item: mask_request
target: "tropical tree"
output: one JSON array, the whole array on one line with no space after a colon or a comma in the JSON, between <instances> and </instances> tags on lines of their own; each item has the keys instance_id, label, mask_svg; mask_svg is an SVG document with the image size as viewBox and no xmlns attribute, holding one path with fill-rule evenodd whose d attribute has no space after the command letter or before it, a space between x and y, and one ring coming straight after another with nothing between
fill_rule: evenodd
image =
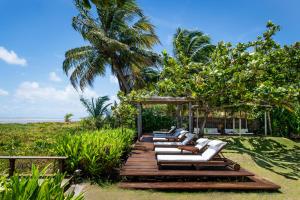
<instances>
[{"instance_id":1,"label":"tropical tree","mask_svg":"<svg viewBox=\"0 0 300 200\"><path fill-rule=\"evenodd\" d=\"M244 107L262 107L284 108L289 112L295 112L300 100L300 47L299 43L282 46L273 40L273 36L279 31L279 27L271 22L268 22L266 31L255 40L247 43L239 43L234 46L229 43L219 42L212 53L210 62L205 63L199 62L194 62L184 65L181 63L187 63L190 59L187 54L182 54L178 57L173 58L164 52L164 68L161 74L161 78L157 85L157 93L162 95L185 96L196 99L203 108L205 112L205 117L212 109L222 107L228 105L233 106L237 109ZM204 128L205 120L203 120L202 128Z\"/></svg>"},{"instance_id":2,"label":"tropical tree","mask_svg":"<svg viewBox=\"0 0 300 200\"><path fill-rule=\"evenodd\" d=\"M185 65L189 64L191 62L200 62L205 63L209 61L210 55L214 49L215 46L211 44L211 40L209 36L204 34L203 32L195 30L195 31L184 29L178 28L173 38L173 52L176 59L180 64Z\"/></svg>"},{"instance_id":3,"label":"tropical tree","mask_svg":"<svg viewBox=\"0 0 300 200\"><path fill-rule=\"evenodd\" d=\"M72 117L73 117L73 114L72 113L68 113L64 116L64 120L67 124L68 123L70 122Z\"/></svg>"},{"instance_id":4,"label":"tropical tree","mask_svg":"<svg viewBox=\"0 0 300 200\"><path fill-rule=\"evenodd\" d=\"M72 25L75 30L79 32L88 43L87 45L66 51L63 68L67 75L70 73L70 80L75 89L79 86L82 90L88 85L92 86L95 78L98 76L104 76L108 65L112 72L118 79L120 88L126 94L130 92L134 86L135 80L141 75L140 71L145 68L157 65L160 59L158 55L151 51L153 46L159 42L153 26L143 12L137 5L135 0L95 0L89 1L79 0L75 0L75 5L79 12L77 16L73 18ZM89 9L93 4L96 9Z\"/></svg>"},{"instance_id":5,"label":"tropical tree","mask_svg":"<svg viewBox=\"0 0 300 200\"><path fill-rule=\"evenodd\" d=\"M108 111L108 107L112 104L110 103L105 103L110 100L109 99L108 96L104 96L96 98L91 98L91 100L81 97L80 100L82 103L82 104L86 109L89 114L90 118L92 119L95 124L96 128L101 128L105 119L105 116L108 115L109 109Z\"/></svg>"}]
</instances>

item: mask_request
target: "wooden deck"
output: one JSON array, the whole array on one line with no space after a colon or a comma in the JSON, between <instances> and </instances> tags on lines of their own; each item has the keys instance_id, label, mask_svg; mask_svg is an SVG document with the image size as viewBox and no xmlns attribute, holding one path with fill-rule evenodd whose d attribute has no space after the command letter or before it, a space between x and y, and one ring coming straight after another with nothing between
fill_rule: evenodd
<instances>
[{"instance_id":1,"label":"wooden deck","mask_svg":"<svg viewBox=\"0 0 300 200\"><path fill-rule=\"evenodd\" d=\"M144 136L141 141L136 143L132 152L126 163L121 169L120 174L124 179L118 186L122 188L133 189L184 189L182 190L191 189L208 189L253 190L278 190L280 186L258 177L254 174L242 168L238 171L235 171L229 168L210 168L196 169L193 167L186 166L178 167L173 166L166 169L158 169L157 163L153 149L152 136Z\"/></svg>"}]
</instances>

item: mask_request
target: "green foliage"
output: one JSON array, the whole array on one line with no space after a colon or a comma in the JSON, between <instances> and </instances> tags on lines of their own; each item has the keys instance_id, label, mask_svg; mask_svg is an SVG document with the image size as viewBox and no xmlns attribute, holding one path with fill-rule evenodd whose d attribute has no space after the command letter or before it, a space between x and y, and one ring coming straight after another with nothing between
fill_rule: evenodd
<instances>
[{"instance_id":1,"label":"green foliage","mask_svg":"<svg viewBox=\"0 0 300 200\"><path fill-rule=\"evenodd\" d=\"M62 135L79 133L82 132L82 126L77 122L73 123L41 123L19 124L0 124L0 155L12 155L41 156L56 155L55 151L56 139ZM26 173L30 171L31 161L23 160L17 161L17 171L21 173L25 172ZM34 163L40 168L44 167L53 161L34 160ZM0 160L0 171L7 174L7 169L8 163L4 160ZM52 167L52 165L48 168Z\"/></svg>"},{"instance_id":2,"label":"green foliage","mask_svg":"<svg viewBox=\"0 0 300 200\"><path fill-rule=\"evenodd\" d=\"M62 182L65 176L61 174L57 174L53 177L43 178L42 183L40 178L45 175L46 168L40 172L33 164L32 168L32 172L31 177L21 177L16 174L8 179L5 177L1 177L0 182L0 199L3 200L63 200L80 200L84 198L82 194L76 197L75 197L73 193L64 196L64 186L62 186Z\"/></svg>"},{"instance_id":3,"label":"green foliage","mask_svg":"<svg viewBox=\"0 0 300 200\"><path fill-rule=\"evenodd\" d=\"M178 28L174 36L173 41L173 49L176 60L182 65L184 66L190 63L191 62L198 62L205 63L209 61L210 59L210 55L214 49L214 45L211 44L211 40L209 36L204 34L200 31L192 31L184 29Z\"/></svg>"},{"instance_id":4,"label":"green foliage","mask_svg":"<svg viewBox=\"0 0 300 200\"><path fill-rule=\"evenodd\" d=\"M272 126L274 135L281 136L290 136L291 134L300 135L300 106L298 106L295 111L296 112L290 112L290 111L283 108L276 108L272 110Z\"/></svg>"},{"instance_id":5,"label":"green foliage","mask_svg":"<svg viewBox=\"0 0 300 200\"><path fill-rule=\"evenodd\" d=\"M84 174L89 177L109 177L112 173L114 168L119 166L121 163L122 156L126 155L130 150L133 141L134 135L134 131L129 129L112 129L110 130L103 130L91 132L87 132L82 134L74 135L67 135L63 137L58 140L56 150L59 155L68 157L66 164L66 168L69 173L73 173L77 169L83 170Z\"/></svg>"},{"instance_id":6,"label":"green foliage","mask_svg":"<svg viewBox=\"0 0 300 200\"><path fill-rule=\"evenodd\" d=\"M71 122L71 117L72 119L73 115L72 113L67 113L64 117L64 121L67 123Z\"/></svg>"},{"instance_id":7,"label":"green foliage","mask_svg":"<svg viewBox=\"0 0 300 200\"><path fill-rule=\"evenodd\" d=\"M86 99L82 97L81 96L80 100L86 109L90 116L90 117L85 119L83 123L88 123L94 127L98 128L97 129L101 128L104 124L106 114L107 116L108 114L108 107L112 104L106 104L107 100L108 102L109 100L108 96L103 96L95 99L93 98L91 98L91 100Z\"/></svg>"},{"instance_id":8,"label":"green foliage","mask_svg":"<svg viewBox=\"0 0 300 200\"><path fill-rule=\"evenodd\" d=\"M135 118L137 114L137 110L135 106L131 103L130 102L129 98L122 93L119 93L118 98L119 96L120 102L121 103L113 105L112 108L112 112L115 124L118 126L131 128L135 127Z\"/></svg>"},{"instance_id":9,"label":"green foliage","mask_svg":"<svg viewBox=\"0 0 300 200\"><path fill-rule=\"evenodd\" d=\"M171 94L181 96L185 95L197 99L205 105L212 108L216 106L224 105L241 104L266 105L284 107L291 110L294 108L294 104L299 101L300 94L299 90L300 78L299 68L300 62L300 49L298 44L282 47L271 38L280 28L269 21L266 31L263 36L254 41L246 43L240 43L233 47L230 43L219 42L211 56L211 61L205 64L201 63L191 63L183 67L173 58L164 53L164 69L161 80L158 84L160 93L165 94Z\"/></svg>"},{"instance_id":10,"label":"green foliage","mask_svg":"<svg viewBox=\"0 0 300 200\"><path fill-rule=\"evenodd\" d=\"M113 75L117 77L120 88L124 93L129 93L134 86L135 82L141 75L142 69L156 65L159 60L159 56L152 51L152 47L160 41L155 32L154 27L143 13L134 0L109 1L105 0L75 0L75 5L79 13L72 21L73 28L81 34L84 40L88 41L88 45L72 49L66 52L63 68L67 75L71 70L70 81L74 87L79 86L82 90L88 85L92 85L96 77L105 75L106 66L110 66Z\"/></svg>"},{"instance_id":11,"label":"green foliage","mask_svg":"<svg viewBox=\"0 0 300 200\"><path fill-rule=\"evenodd\" d=\"M156 105L158 106L153 106L148 108L144 108L143 111L142 115L143 123L143 132L151 132L155 130L167 129L177 123L176 122L174 118L174 117L168 115L167 108L166 106L162 106Z\"/></svg>"}]
</instances>

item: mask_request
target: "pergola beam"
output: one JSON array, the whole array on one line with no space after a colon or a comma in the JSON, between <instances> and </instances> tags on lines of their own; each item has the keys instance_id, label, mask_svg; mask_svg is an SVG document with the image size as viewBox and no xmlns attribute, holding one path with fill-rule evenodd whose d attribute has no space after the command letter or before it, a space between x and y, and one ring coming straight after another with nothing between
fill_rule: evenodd
<instances>
[{"instance_id":1,"label":"pergola beam","mask_svg":"<svg viewBox=\"0 0 300 200\"><path fill-rule=\"evenodd\" d=\"M142 106L139 102L137 105L138 112L137 123L138 135L138 139L139 141L142 135Z\"/></svg>"}]
</instances>

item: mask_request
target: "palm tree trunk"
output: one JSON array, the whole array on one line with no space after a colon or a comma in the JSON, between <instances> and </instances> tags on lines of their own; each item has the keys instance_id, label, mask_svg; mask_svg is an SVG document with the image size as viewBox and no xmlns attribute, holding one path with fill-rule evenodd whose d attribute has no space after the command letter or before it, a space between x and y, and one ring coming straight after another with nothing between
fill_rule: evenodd
<instances>
[{"instance_id":1,"label":"palm tree trunk","mask_svg":"<svg viewBox=\"0 0 300 200\"><path fill-rule=\"evenodd\" d=\"M114 64L112 64L113 70L116 72L119 83L120 89L127 94L130 92L130 88L122 72L119 67L118 67Z\"/></svg>"}]
</instances>

